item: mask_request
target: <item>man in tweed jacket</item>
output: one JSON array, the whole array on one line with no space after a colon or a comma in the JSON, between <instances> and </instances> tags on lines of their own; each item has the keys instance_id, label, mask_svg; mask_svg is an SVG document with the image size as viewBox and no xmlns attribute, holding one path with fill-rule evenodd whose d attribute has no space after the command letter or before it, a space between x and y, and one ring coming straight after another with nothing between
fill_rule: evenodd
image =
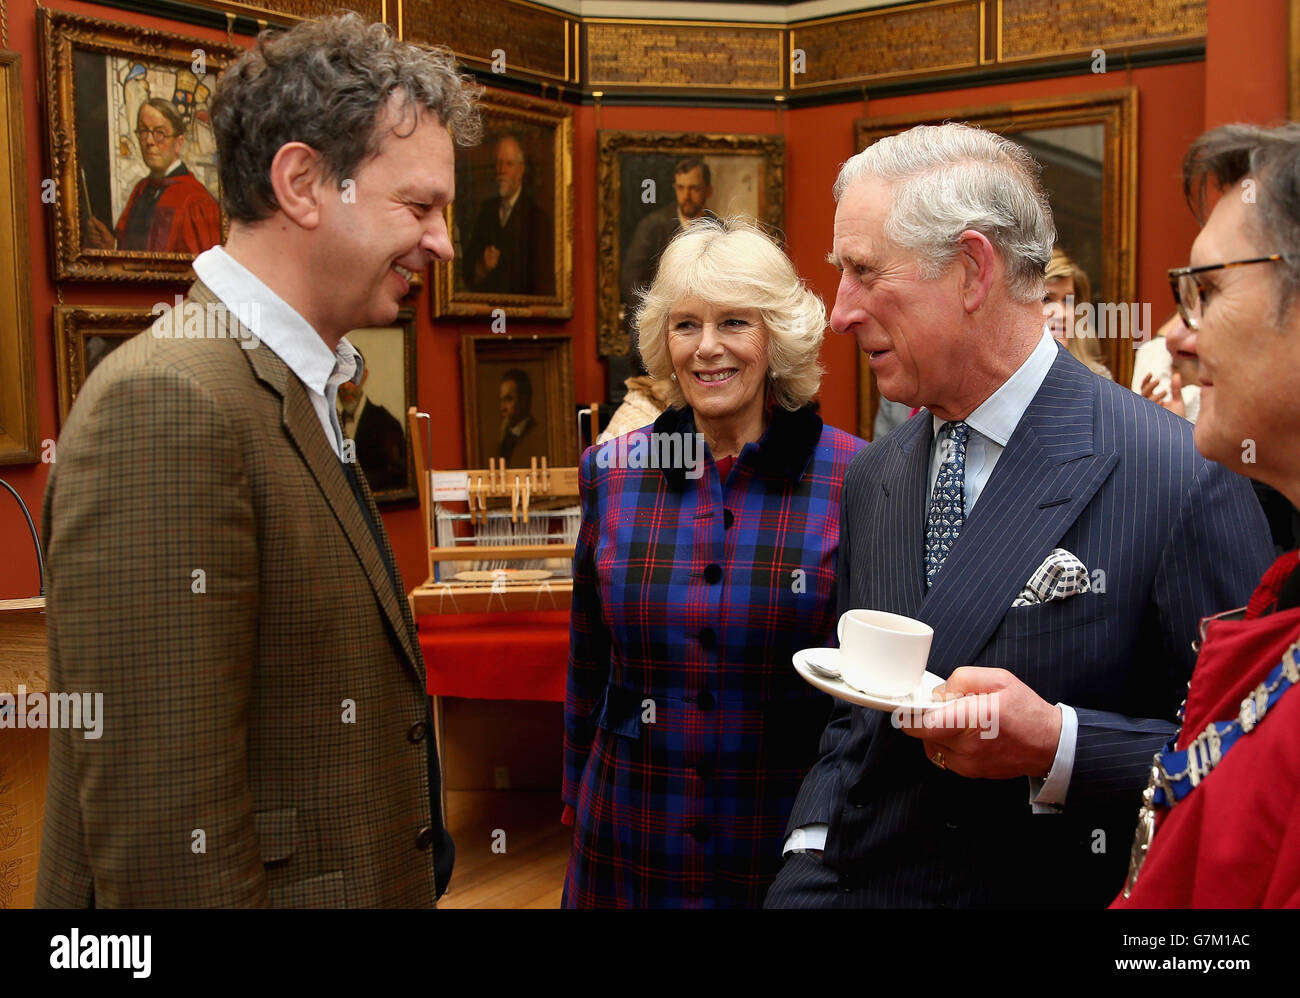
<instances>
[{"instance_id":1,"label":"man in tweed jacket","mask_svg":"<svg viewBox=\"0 0 1300 998\"><path fill-rule=\"evenodd\" d=\"M417 635L379 514L333 416L337 386L361 375L347 329L393 322L411 272L452 254L441 209L453 196L452 124L459 138L473 137L477 113L448 56L395 42L385 29L351 15L303 25L279 37L266 36L225 74L214 103L225 209L232 220L229 242L198 257L191 294L97 368L72 409L45 496L44 528L50 563L49 634L53 688L103 692L103 733L97 741L70 730L53 731L47 810L36 900L40 906L432 906L448 881L455 852L441 822L436 757Z\"/></svg>"}]
</instances>

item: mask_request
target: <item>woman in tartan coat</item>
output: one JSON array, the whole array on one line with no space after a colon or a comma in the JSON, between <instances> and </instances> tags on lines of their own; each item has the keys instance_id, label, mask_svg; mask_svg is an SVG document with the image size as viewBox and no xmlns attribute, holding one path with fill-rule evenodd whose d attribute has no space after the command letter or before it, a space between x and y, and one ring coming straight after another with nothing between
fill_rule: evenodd
<instances>
[{"instance_id":1,"label":"woman in tartan coat","mask_svg":"<svg viewBox=\"0 0 1300 998\"><path fill-rule=\"evenodd\" d=\"M817 358L826 321L823 305L799 280L788 258L756 229L744 223L704 219L685 229L668 247L638 315L640 352L650 374L671 383L670 408L652 425L586 451L581 466L583 518L575 553L570 666L567 691L563 797L574 831L563 900L568 907L759 907L780 866L785 826L800 782L813 761L832 703L796 675L791 655L801 648L826 645L836 629L834 589L841 481L862 440L824 425L810 401L821 383Z\"/></svg>"}]
</instances>

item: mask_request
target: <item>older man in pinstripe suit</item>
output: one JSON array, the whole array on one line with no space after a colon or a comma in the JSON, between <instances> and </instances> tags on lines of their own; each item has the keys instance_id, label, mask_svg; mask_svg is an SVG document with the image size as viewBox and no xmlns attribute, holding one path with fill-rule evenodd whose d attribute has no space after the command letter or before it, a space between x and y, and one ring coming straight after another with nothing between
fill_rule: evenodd
<instances>
[{"instance_id":1,"label":"older man in pinstripe suit","mask_svg":"<svg viewBox=\"0 0 1300 998\"><path fill-rule=\"evenodd\" d=\"M949 694L989 694L999 720L996 737L983 737L974 711L943 707L920 724L894 726L890 715L840 705L824 733L820 759L805 781L791 817L786 864L767 898L768 907L1104 906L1123 881L1136 799L1155 751L1169 736L1192 667L1198 618L1243 603L1271 554L1263 518L1246 482L1197 455L1190 424L1089 372L1043 331L1042 274L1056 234L1035 161L1007 139L959 125L920 128L879 142L846 163L837 182L833 258L843 273L831 324L868 352L882 395L926 410L856 458L845 479L838 594L841 610L866 606L918 617L936 629L928 668L946 679Z\"/></svg>"}]
</instances>

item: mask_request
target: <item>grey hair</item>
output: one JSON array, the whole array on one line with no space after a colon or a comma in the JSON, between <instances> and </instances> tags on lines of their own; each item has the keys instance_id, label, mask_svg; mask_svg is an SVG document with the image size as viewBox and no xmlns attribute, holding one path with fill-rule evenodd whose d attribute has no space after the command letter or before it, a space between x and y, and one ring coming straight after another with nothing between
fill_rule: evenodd
<instances>
[{"instance_id":1,"label":"grey hair","mask_svg":"<svg viewBox=\"0 0 1300 998\"><path fill-rule=\"evenodd\" d=\"M1003 136L964 124L950 123L936 126L924 125L879 140L844 163L833 188L837 203L852 186L868 178L878 178L892 186L890 208L884 234L897 245L914 251L920 259L923 278L936 278L958 253L957 239L963 231L974 230L986 236L1005 262L1009 295L1020 303L1038 301L1043 293L1043 273L1052 253L1056 232L1048 199L1039 179L1042 168L1024 148Z\"/></svg>"},{"instance_id":2,"label":"grey hair","mask_svg":"<svg viewBox=\"0 0 1300 998\"><path fill-rule=\"evenodd\" d=\"M1188 204L1203 223L1209 185L1221 191L1249 176L1256 181L1255 208L1248 223L1269 243L1265 251L1284 255L1279 267L1268 270L1281 274L1277 284L1276 319L1280 320L1300 292L1300 124L1292 123L1273 128L1247 124L1230 124L1211 129L1196 139L1186 153L1183 166L1184 191Z\"/></svg>"},{"instance_id":3,"label":"grey hair","mask_svg":"<svg viewBox=\"0 0 1300 998\"><path fill-rule=\"evenodd\" d=\"M808 404L819 391L822 372L818 358L826 324L826 311L821 299L802 282L786 254L750 220L738 217L720 218L704 216L694 221L675 236L661 256L653 285L643 294L636 318L639 352L649 375L666 381L674 371L667 342L670 311L684 299L697 298L716 305L757 309L768 332L768 391L775 403L792 412ZM680 408L686 404L679 382L669 381L668 404Z\"/></svg>"},{"instance_id":4,"label":"grey hair","mask_svg":"<svg viewBox=\"0 0 1300 998\"><path fill-rule=\"evenodd\" d=\"M385 136L378 123L390 97L399 95L399 123L411 119L410 131L418 124L420 108L433 112L463 146L477 143L482 131L476 101L482 90L457 72L452 54L444 49L426 49L397 40L386 25L368 23L354 12L301 23L287 31L269 30L222 75L212 101L211 116L217 144L223 206L230 218L251 223L267 217L278 208L270 178L270 164L281 145L302 141L320 154L330 178L340 182L353 175L359 164L376 154Z\"/></svg>"}]
</instances>

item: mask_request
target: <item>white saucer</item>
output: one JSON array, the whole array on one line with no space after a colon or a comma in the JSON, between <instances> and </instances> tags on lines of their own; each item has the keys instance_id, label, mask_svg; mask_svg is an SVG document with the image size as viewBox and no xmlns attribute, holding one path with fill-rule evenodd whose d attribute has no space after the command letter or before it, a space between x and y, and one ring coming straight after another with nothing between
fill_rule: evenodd
<instances>
[{"instance_id":1,"label":"white saucer","mask_svg":"<svg viewBox=\"0 0 1300 998\"><path fill-rule=\"evenodd\" d=\"M931 691L946 680L932 672L925 672L920 685L911 693L898 697L886 697L864 692L848 685L841 678L831 678L817 670L817 665L838 673L839 648L804 648L793 655L794 668L802 678L815 687L837 698L855 705L888 712L901 708L928 710L943 706L946 701L933 699Z\"/></svg>"}]
</instances>

